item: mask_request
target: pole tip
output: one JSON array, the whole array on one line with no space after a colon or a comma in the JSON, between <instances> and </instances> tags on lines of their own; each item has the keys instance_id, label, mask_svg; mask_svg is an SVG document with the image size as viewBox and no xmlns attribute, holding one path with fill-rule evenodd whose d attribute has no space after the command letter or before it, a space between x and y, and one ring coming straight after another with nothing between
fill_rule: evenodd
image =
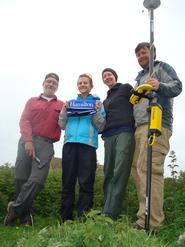
<instances>
[{"instance_id":1,"label":"pole tip","mask_svg":"<svg viewBox=\"0 0 185 247\"><path fill-rule=\"evenodd\" d=\"M144 0L143 4L145 8L150 9L148 10L152 9L155 9L159 7L161 3L160 0Z\"/></svg>"}]
</instances>

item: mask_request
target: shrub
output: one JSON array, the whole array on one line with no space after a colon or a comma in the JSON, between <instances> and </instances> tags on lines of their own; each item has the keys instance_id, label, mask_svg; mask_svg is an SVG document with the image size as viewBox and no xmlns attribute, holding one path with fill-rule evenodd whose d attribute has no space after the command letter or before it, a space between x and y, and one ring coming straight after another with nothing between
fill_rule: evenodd
<instances>
[{"instance_id":1,"label":"shrub","mask_svg":"<svg viewBox=\"0 0 185 247\"><path fill-rule=\"evenodd\" d=\"M43 189L39 194L36 199L34 203L34 213L41 216L57 216L59 213L60 208L61 188L61 170L50 170L50 172Z\"/></svg>"},{"instance_id":2,"label":"shrub","mask_svg":"<svg viewBox=\"0 0 185 247\"><path fill-rule=\"evenodd\" d=\"M173 230L178 224L179 232L184 228L185 222L185 217L184 219L185 211L185 172L181 172L178 178L165 178L165 184L164 207L166 218L166 226L170 226ZM56 217L60 215L61 185L61 169L51 169L47 179L43 190L39 194L34 203L34 213L39 216L45 217L48 216L52 216ZM6 165L0 166L0 220L5 216L7 203L15 198L14 181L14 167L12 167L8 164L4 164ZM124 202L123 203L124 209L123 213L127 214L131 221L135 220L138 205L136 191L132 176L130 178ZM94 199L94 209L98 210L100 211L103 205L103 167L98 165L96 178L95 182ZM77 188L77 195L78 193L78 186Z\"/></svg>"},{"instance_id":3,"label":"shrub","mask_svg":"<svg viewBox=\"0 0 185 247\"><path fill-rule=\"evenodd\" d=\"M0 166L0 218L1 220L4 215L6 210L7 204L10 199L12 200L15 196L14 185L14 168L10 166L11 165L7 163L2 166Z\"/></svg>"}]
</instances>

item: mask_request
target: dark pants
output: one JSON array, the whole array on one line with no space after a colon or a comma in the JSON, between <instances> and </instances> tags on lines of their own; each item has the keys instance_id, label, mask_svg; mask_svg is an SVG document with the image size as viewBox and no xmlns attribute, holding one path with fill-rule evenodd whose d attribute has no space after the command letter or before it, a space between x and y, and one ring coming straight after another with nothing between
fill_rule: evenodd
<instances>
[{"instance_id":1,"label":"dark pants","mask_svg":"<svg viewBox=\"0 0 185 247\"><path fill-rule=\"evenodd\" d=\"M61 215L62 221L68 220L73 218L72 214L75 198L75 186L78 179L79 186L79 197L77 205L77 215L80 216L85 212L92 208L93 204L93 190L95 178L96 166L96 149L88 145L83 144L79 143L68 143L63 145L62 166L62 187L61 210Z\"/></svg>"},{"instance_id":2,"label":"dark pants","mask_svg":"<svg viewBox=\"0 0 185 247\"><path fill-rule=\"evenodd\" d=\"M105 153L104 170L104 202L103 213L108 215L114 218L116 218L121 214L124 195L130 173L134 149L134 133L120 133L120 134L109 137L104 138Z\"/></svg>"},{"instance_id":3,"label":"dark pants","mask_svg":"<svg viewBox=\"0 0 185 247\"><path fill-rule=\"evenodd\" d=\"M33 143L35 148L36 156L40 159L40 163L28 155L25 151L25 143L22 138L19 141L18 148L18 152L15 167L15 175L16 195L16 199L13 203L11 208L14 214L18 216L21 219L25 219L23 218L29 215L32 207L33 202L36 196L41 190L47 177L49 170L50 162L53 155L54 154L52 142L44 138L35 136L33 139Z\"/></svg>"}]
</instances>

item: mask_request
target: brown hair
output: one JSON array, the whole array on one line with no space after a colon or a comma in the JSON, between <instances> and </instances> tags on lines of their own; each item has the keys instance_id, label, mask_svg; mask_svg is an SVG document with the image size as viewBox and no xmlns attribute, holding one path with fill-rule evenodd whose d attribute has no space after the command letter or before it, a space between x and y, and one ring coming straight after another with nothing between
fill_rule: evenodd
<instances>
[{"instance_id":1,"label":"brown hair","mask_svg":"<svg viewBox=\"0 0 185 247\"><path fill-rule=\"evenodd\" d=\"M147 47L150 51L150 43L146 42L142 42L138 44L135 49L135 54L141 49ZM156 50L155 46L153 46L154 48L154 59L156 59Z\"/></svg>"},{"instance_id":2,"label":"brown hair","mask_svg":"<svg viewBox=\"0 0 185 247\"><path fill-rule=\"evenodd\" d=\"M88 78L91 86L93 89L93 85L92 76L90 74L84 73L80 75L79 74L78 81L81 77L85 77Z\"/></svg>"}]
</instances>

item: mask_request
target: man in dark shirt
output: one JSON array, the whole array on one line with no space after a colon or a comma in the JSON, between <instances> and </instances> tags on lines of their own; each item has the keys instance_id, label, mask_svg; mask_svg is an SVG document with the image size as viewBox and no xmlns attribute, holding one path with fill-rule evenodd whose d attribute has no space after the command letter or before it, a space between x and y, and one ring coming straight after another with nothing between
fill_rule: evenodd
<instances>
[{"instance_id":1,"label":"man in dark shirt","mask_svg":"<svg viewBox=\"0 0 185 247\"><path fill-rule=\"evenodd\" d=\"M20 127L21 137L18 146L18 152L15 167L15 176L16 198L13 202L9 202L7 209L7 214L4 221L4 225L10 225L19 219L21 225L32 225L33 221L31 213L32 204L36 196L41 190L47 177L49 171L50 161L54 154L53 143L60 139L61 131L58 125L58 119L60 111L63 105L62 101L58 100L55 94L58 88L59 76L54 73L47 74L43 83L43 93L38 97L34 97L28 100L20 120Z\"/></svg>"}]
</instances>

